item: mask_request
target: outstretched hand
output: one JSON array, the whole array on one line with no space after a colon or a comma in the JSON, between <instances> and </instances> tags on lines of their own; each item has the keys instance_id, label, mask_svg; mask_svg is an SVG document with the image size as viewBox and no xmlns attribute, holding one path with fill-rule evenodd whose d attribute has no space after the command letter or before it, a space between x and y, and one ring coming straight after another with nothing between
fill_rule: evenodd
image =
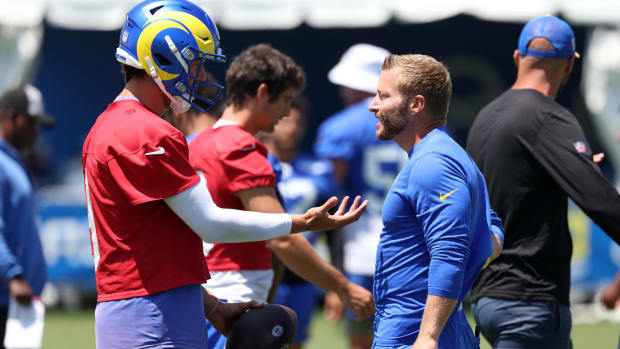
<instances>
[{"instance_id":1,"label":"outstretched hand","mask_svg":"<svg viewBox=\"0 0 620 349\"><path fill-rule=\"evenodd\" d=\"M345 195L337 210L333 215L329 214L330 210L338 204L338 197L332 197L319 207L310 208L306 213L299 215L292 215L292 224L291 233L296 233L304 231L319 231L336 229L356 221L361 215L368 204L368 200L364 200L360 206L361 197L357 196L347 212L346 208L348 203L349 197Z\"/></svg>"}]
</instances>

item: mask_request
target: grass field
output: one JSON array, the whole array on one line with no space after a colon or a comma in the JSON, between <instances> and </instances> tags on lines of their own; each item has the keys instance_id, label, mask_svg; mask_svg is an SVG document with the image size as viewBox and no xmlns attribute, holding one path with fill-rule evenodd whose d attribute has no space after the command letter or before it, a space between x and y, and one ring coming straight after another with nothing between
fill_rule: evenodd
<instances>
[{"instance_id":1,"label":"grass field","mask_svg":"<svg viewBox=\"0 0 620 349\"><path fill-rule=\"evenodd\" d=\"M42 349L86 349L95 348L94 335L94 310L86 310L71 312L53 310L46 313L46 318ZM599 324L577 325L573 327L572 336L574 349L614 349L618 347L618 340L620 333L620 324L600 323ZM335 326L325 322L318 312L314 318L311 329L311 338L304 349L348 349L344 330L344 325L341 323ZM492 348L483 340L482 349Z\"/></svg>"}]
</instances>

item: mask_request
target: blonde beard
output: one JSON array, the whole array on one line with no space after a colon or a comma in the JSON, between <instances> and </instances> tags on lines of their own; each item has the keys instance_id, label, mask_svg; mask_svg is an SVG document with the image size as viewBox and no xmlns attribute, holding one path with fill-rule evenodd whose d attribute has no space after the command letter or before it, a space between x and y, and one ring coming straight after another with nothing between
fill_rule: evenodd
<instances>
[{"instance_id":1,"label":"blonde beard","mask_svg":"<svg viewBox=\"0 0 620 349\"><path fill-rule=\"evenodd\" d=\"M376 137L381 140L390 140L404 129L407 125L410 120L407 115L407 109L408 103L404 102L398 107L394 110L388 113L383 113L379 112L379 119L381 123L381 128L377 130Z\"/></svg>"}]
</instances>

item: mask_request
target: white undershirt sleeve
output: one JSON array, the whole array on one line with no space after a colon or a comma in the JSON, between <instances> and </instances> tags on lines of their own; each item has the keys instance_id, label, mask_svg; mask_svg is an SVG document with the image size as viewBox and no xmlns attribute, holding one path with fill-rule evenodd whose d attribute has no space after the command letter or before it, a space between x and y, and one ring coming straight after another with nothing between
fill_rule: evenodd
<instances>
[{"instance_id":1,"label":"white undershirt sleeve","mask_svg":"<svg viewBox=\"0 0 620 349\"><path fill-rule=\"evenodd\" d=\"M216 206L208 190L204 176L200 173L200 182L185 191L165 199L166 204L195 232L205 241L210 243L219 242L239 242L262 241L290 234L292 222L289 214L279 214L263 213L230 209L224 209Z\"/></svg>"}]
</instances>

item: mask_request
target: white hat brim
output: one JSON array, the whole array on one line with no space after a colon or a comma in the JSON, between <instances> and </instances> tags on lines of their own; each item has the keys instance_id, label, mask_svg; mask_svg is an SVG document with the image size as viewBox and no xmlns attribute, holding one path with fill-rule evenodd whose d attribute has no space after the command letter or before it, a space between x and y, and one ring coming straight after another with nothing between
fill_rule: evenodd
<instances>
[{"instance_id":1,"label":"white hat brim","mask_svg":"<svg viewBox=\"0 0 620 349\"><path fill-rule=\"evenodd\" d=\"M370 72L352 68L350 66L346 66L339 63L330 70L328 74L328 80L334 84L344 86L353 89L366 92L372 94L376 94L379 79L379 75Z\"/></svg>"}]
</instances>

